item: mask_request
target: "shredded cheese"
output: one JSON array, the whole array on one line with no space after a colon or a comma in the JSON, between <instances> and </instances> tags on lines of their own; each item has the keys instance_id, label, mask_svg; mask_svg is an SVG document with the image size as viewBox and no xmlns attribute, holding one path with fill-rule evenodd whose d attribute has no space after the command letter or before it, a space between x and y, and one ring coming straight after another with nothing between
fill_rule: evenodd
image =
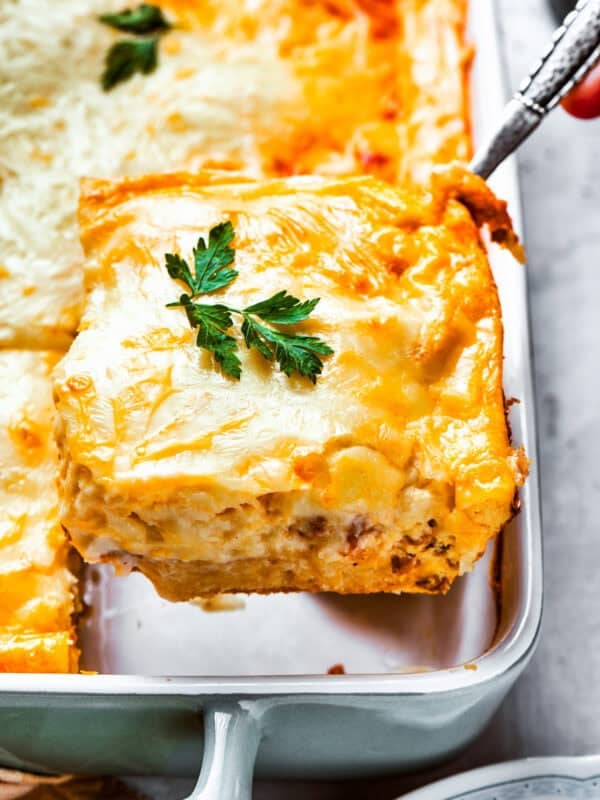
<instances>
[{"instance_id":1,"label":"shredded cheese","mask_svg":"<svg viewBox=\"0 0 600 800\"><path fill-rule=\"evenodd\" d=\"M39 0L6 1L0 10L0 50L4 55L0 65L0 262L9 276L0 279L0 344L38 347L67 346L78 321L82 297L81 258L76 221L79 176L114 176L199 167L209 154L215 164L243 163L247 172L259 172L254 139L242 119L261 119L266 126L278 105L288 102L295 86L267 47L257 60L257 49L242 45L219 57L209 37L185 30L174 30L164 38L157 71L147 76L137 75L107 94L102 91L99 80L106 51L122 35L98 23L97 15L120 5L106 0L62 0L50 9ZM22 294L23 283L43 283L45 290L33 298Z\"/></svg>"},{"instance_id":2,"label":"shredded cheese","mask_svg":"<svg viewBox=\"0 0 600 800\"><path fill-rule=\"evenodd\" d=\"M165 0L159 4L175 27L159 39L157 71L149 75L138 75L105 94L99 85L105 56L112 43L129 36L99 23L98 14L123 7L121 0L63 0L50 6L42 0L6 0L0 6L0 178L0 262L9 274L0 279L0 346L67 348L78 324L83 296L76 214L79 176L114 177L203 167L243 171L255 177L307 173L343 175L369 173L393 182L425 177L434 162L466 158L469 144L464 85L467 63L463 37L466 0L407 0L385 3L306 3L292 0ZM44 287L32 296L23 292L23 284Z\"/></svg>"}]
</instances>

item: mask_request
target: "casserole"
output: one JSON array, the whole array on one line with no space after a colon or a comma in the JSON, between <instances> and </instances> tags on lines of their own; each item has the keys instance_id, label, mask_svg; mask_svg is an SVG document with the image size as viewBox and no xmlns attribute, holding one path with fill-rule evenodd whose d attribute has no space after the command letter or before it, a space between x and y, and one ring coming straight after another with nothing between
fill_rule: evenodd
<instances>
[{"instance_id":1,"label":"casserole","mask_svg":"<svg viewBox=\"0 0 600 800\"><path fill-rule=\"evenodd\" d=\"M482 729L533 653L541 615L541 535L535 449L535 427L524 270L506 255L493 250L491 260L502 301L505 326L505 392L521 400L509 410L515 444L524 444L532 460L530 475L521 493L522 511L504 533L499 566L501 611L497 620L489 579L492 552L444 598L376 598L356 615L332 601L328 615L300 607L301 596L281 605L278 618L270 598L250 598L246 611L215 617L190 606L165 608L140 589L139 576L92 585L93 610L83 632L84 666L113 666L112 672L168 674L172 677L145 677L133 674L38 676L0 675L0 761L3 766L22 769L125 774L190 774L204 762L196 798L248 797L254 756L261 774L346 777L415 768L449 756L472 740ZM474 42L481 42L474 78L475 131L492 128L503 102L492 3L482 0L471 5ZM520 211L513 162L500 169L493 183L499 195L508 199L517 225ZM396 616L400 621L391 639L401 645L403 664L384 665L391 634L382 622ZM221 646L203 656L197 645L210 628ZM352 675L320 675L336 662L357 665ZM200 659L208 678L184 677ZM134 594L149 616L142 619L130 612ZM173 621L171 628L161 626L162 641L157 642L153 619ZM285 653L290 628L298 649ZM435 634L442 634L443 652L434 653ZM233 659L226 643L237 634ZM269 625L254 627L257 619L268 617ZM426 672L413 670L419 665L439 667ZM112 639L107 650L103 628Z\"/></svg>"},{"instance_id":2,"label":"casserole","mask_svg":"<svg viewBox=\"0 0 600 800\"><path fill-rule=\"evenodd\" d=\"M294 173L371 174L400 182L425 175L434 161L468 160L469 148L464 81L467 66L462 45L465 0L402 0L402 16L388 0L343 0L300 4L286 0L259 0L240 6L239 0L164 0L159 4L174 25L160 40L157 69L103 92L99 83L104 57L124 34L99 23L98 16L123 5L116 0L64 0L52 16L52 34L49 38L44 2L8 3L0 7L0 50L7 55L0 67L0 173L2 180L2 213L0 221L0 347L67 349L78 325L83 295L80 246L76 235L77 181L81 176L111 177L203 168L240 170L253 176L283 176Z\"/></svg>"},{"instance_id":3,"label":"casserole","mask_svg":"<svg viewBox=\"0 0 600 800\"><path fill-rule=\"evenodd\" d=\"M52 16L52 37L48 37L43 3L38 0L4 5L0 12L0 47L9 56L0 67L1 206L0 223L0 350L68 350L79 322L83 297L82 254L76 231L77 180L82 173L110 177L201 166L265 177L317 170L326 174L373 174L405 182L426 175L436 160L466 159L470 145L465 86L469 55L463 41L466 0L372 1L252 0L245 8L236 3L162 1L167 21L157 7L141 4L141 38L122 39L132 28L115 21L118 0L64 0ZM135 53L154 53L143 74L129 73L132 46ZM0 471L11 471L10 456L0 463ZM3 649L4 664L10 659L10 638ZM61 666L75 668L75 659L62 659ZM10 537L18 536L18 523L11 526ZM121 73L123 46L128 55ZM72 600L65 583L65 604Z\"/></svg>"},{"instance_id":4,"label":"casserole","mask_svg":"<svg viewBox=\"0 0 600 800\"><path fill-rule=\"evenodd\" d=\"M504 205L481 179L456 166L439 171L421 188L396 187L371 177L328 178L309 176L255 180L221 171L152 175L111 181L87 178L82 184L79 218L89 289L78 336L54 373L62 523L83 559L138 570L150 578L161 595L177 602L227 592L446 593L457 576L469 571L513 513L515 495L527 472L527 458L509 444L502 387L502 331L499 302L478 226L523 258ZM194 280L180 253L194 252L196 264L204 258L206 239L197 237L211 225L212 255L236 266L216 291L185 307L167 306L166 300L180 297L183 279ZM256 338L238 336L227 311L223 366L190 335L190 314L203 325L198 341L213 342L216 323L204 319L227 308L245 309L242 327ZM319 301L298 336L267 326L282 285L292 303ZM298 348L277 370L267 336ZM304 360L302 347L324 341L329 352L322 362ZM214 232L232 240L225 251L216 249Z\"/></svg>"}]
</instances>

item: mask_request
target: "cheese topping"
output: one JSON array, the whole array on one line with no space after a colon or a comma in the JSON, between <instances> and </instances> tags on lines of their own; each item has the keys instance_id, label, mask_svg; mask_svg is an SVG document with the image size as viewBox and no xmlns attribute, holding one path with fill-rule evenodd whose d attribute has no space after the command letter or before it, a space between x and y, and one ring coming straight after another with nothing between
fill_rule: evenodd
<instances>
[{"instance_id":1,"label":"cheese topping","mask_svg":"<svg viewBox=\"0 0 600 800\"><path fill-rule=\"evenodd\" d=\"M321 541L320 559L342 557L348 535L381 534L388 545L419 534L432 518L442 537L456 549L452 564L435 574L452 577L468 567L507 518L524 465L508 442L501 384L501 325L498 298L474 220L457 197L470 197L482 219L487 215L504 239L509 239L507 214L481 181L458 174L437 182L430 192L403 192L370 178L331 180L309 177L257 182L221 173L152 177L114 183L86 181L80 217L91 291L79 335L56 373L65 522L75 543L89 561L117 552L158 559L223 563L240 558L292 558L309 529L333 532ZM183 310L164 307L183 290L165 271L164 254L173 251L188 257L200 236L224 219L234 223L237 280L206 300L240 308L284 288L300 298L323 298L302 329L325 339L334 350L315 386L298 377L290 379L241 345L242 377L239 383L217 371L209 353L198 349ZM390 552L379 545L389 567Z\"/></svg>"},{"instance_id":2,"label":"cheese topping","mask_svg":"<svg viewBox=\"0 0 600 800\"><path fill-rule=\"evenodd\" d=\"M160 40L158 69L151 75L138 75L105 94L99 84L105 54L112 43L126 36L97 22L98 14L123 7L117 0L62 0L49 8L38 0L23 0L0 8L0 153L0 346L67 348L78 322L82 299L80 268L82 258L75 221L79 175L119 176L205 166L241 170L256 176L314 172L329 174L372 173L395 181L426 175L432 163L469 157L464 84L468 54L462 42L467 0L405 0L386 3L364 0L306 3L299 0L164 1L160 6L176 27Z\"/></svg>"},{"instance_id":3,"label":"cheese topping","mask_svg":"<svg viewBox=\"0 0 600 800\"><path fill-rule=\"evenodd\" d=\"M67 566L68 547L58 517L56 482L57 462L52 430L53 408L49 375L58 358L58 353L0 351L0 670L31 671L68 671L70 663L75 657L75 649L70 649L74 579Z\"/></svg>"}]
</instances>

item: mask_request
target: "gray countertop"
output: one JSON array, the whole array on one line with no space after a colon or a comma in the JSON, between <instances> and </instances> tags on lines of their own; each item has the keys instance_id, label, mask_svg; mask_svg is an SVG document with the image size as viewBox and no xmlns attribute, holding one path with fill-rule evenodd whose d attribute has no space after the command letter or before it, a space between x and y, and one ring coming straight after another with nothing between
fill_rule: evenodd
<instances>
[{"instance_id":1,"label":"gray countertop","mask_svg":"<svg viewBox=\"0 0 600 800\"><path fill-rule=\"evenodd\" d=\"M600 747L600 606L596 597L600 587L600 523L594 510L600 501L600 122L583 123L571 119L561 110L554 113L519 154L532 315L539 424L545 549L545 611L540 645L529 667L480 739L454 763L423 775L343 783L257 783L255 800L388 800L440 776L498 761L535 755L599 753ZM500 0L505 51L512 86L517 84L548 39L553 25L545 0ZM190 782L145 781L139 783L157 799L183 797L190 788Z\"/></svg>"}]
</instances>

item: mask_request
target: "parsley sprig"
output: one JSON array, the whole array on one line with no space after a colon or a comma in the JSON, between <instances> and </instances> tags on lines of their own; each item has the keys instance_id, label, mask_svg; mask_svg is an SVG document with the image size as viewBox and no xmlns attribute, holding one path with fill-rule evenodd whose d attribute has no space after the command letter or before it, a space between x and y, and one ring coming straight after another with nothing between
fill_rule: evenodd
<instances>
[{"instance_id":1,"label":"parsley sprig","mask_svg":"<svg viewBox=\"0 0 600 800\"><path fill-rule=\"evenodd\" d=\"M137 72L148 74L154 71L157 65L157 36L138 40L125 40L115 43L108 52L105 63L105 68L101 77L101 83L104 91L108 91L118 84L128 80Z\"/></svg>"},{"instance_id":2,"label":"parsley sprig","mask_svg":"<svg viewBox=\"0 0 600 800\"><path fill-rule=\"evenodd\" d=\"M162 11L159 7L149 4L143 3L134 9L125 9L121 12L104 14L99 17L99 21L118 30L136 34L143 34L154 33L170 29L170 25L164 16Z\"/></svg>"},{"instance_id":3,"label":"parsley sprig","mask_svg":"<svg viewBox=\"0 0 600 800\"><path fill-rule=\"evenodd\" d=\"M135 34L138 39L123 39L112 45L105 58L105 66L101 78L103 91L109 91L120 83L129 80L135 73L148 74L156 69L158 62L158 50L159 36L172 28L160 8L143 2L136 9L125 9L121 12L104 14L99 17L99 21L108 26L118 30Z\"/></svg>"},{"instance_id":4,"label":"parsley sprig","mask_svg":"<svg viewBox=\"0 0 600 800\"><path fill-rule=\"evenodd\" d=\"M234 316L242 317L241 332L247 348L254 349L267 361L276 361L288 378L294 374L309 378L314 385L323 368L321 357L330 355L334 352L326 343L316 337L294 332L284 332L273 326L290 326L306 320L312 313L320 298L302 301L283 290L264 300L241 309L218 303L214 304L195 302L196 298L224 288L234 281L239 273L232 267L235 257L235 249L230 245L236 235L230 221L215 225L209 232L208 245L201 236L193 250L194 272L181 256L169 253L165 255L165 266L171 278L183 282L190 292L182 294L178 301L170 303L166 307L183 307L192 328L197 330L196 345L210 352L225 374L239 380L242 371L237 339L229 332L234 324Z\"/></svg>"}]
</instances>

